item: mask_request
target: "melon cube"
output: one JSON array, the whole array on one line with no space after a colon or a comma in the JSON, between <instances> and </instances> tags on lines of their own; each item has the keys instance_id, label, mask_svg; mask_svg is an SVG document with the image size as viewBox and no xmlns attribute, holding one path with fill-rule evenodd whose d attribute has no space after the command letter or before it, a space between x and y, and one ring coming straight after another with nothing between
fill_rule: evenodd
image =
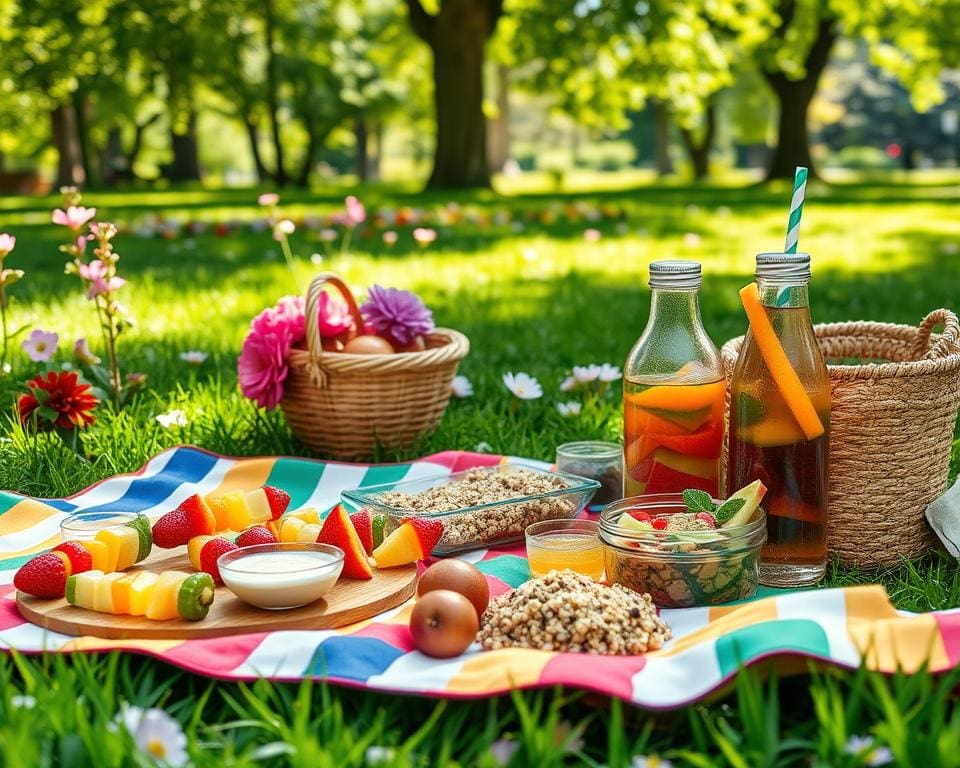
<instances>
[{"instance_id":1,"label":"melon cube","mask_svg":"<svg viewBox=\"0 0 960 768\"><path fill-rule=\"evenodd\" d=\"M101 541L107 545L109 553L108 560L108 571L124 571L137 561L140 545L140 533L132 527L123 526L99 530L96 536L96 540Z\"/></svg>"},{"instance_id":2,"label":"melon cube","mask_svg":"<svg viewBox=\"0 0 960 768\"><path fill-rule=\"evenodd\" d=\"M228 524L227 529L236 531L240 531L244 530L252 524L250 520L250 514L244 491L240 490L235 490L221 497L226 510Z\"/></svg>"},{"instance_id":3,"label":"melon cube","mask_svg":"<svg viewBox=\"0 0 960 768\"><path fill-rule=\"evenodd\" d=\"M156 582L159 580L159 575L152 572L145 571L134 574L134 579L130 587L129 610L130 615L141 616L145 614L149 605Z\"/></svg>"},{"instance_id":4,"label":"melon cube","mask_svg":"<svg viewBox=\"0 0 960 768\"><path fill-rule=\"evenodd\" d=\"M280 541L285 542L294 542L298 541L298 532L307 524L297 517L290 517L284 516L280 522Z\"/></svg>"},{"instance_id":5,"label":"melon cube","mask_svg":"<svg viewBox=\"0 0 960 768\"><path fill-rule=\"evenodd\" d=\"M109 548L105 542L94 539L89 540L80 540L79 542L91 555L93 570L104 572L111 570L107 567L110 556Z\"/></svg>"},{"instance_id":6,"label":"melon cube","mask_svg":"<svg viewBox=\"0 0 960 768\"><path fill-rule=\"evenodd\" d=\"M245 494L245 498L248 508L251 521L255 524L265 522L272 519L272 514L266 494L262 488L258 488Z\"/></svg>"},{"instance_id":7,"label":"melon cube","mask_svg":"<svg viewBox=\"0 0 960 768\"><path fill-rule=\"evenodd\" d=\"M293 517L301 520L306 523L313 524L320 524L320 516L318 510L311 507L301 509L287 513L286 517Z\"/></svg>"},{"instance_id":8,"label":"melon cube","mask_svg":"<svg viewBox=\"0 0 960 768\"><path fill-rule=\"evenodd\" d=\"M312 543L316 542L321 530L321 526L317 524L304 524L297 532L297 536L296 541L301 542L308 542Z\"/></svg>"},{"instance_id":9,"label":"melon cube","mask_svg":"<svg viewBox=\"0 0 960 768\"><path fill-rule=\"evenodd\" d=\"M147 619L156 620L176 619L179 615L177 608L178 595L181 584L188 574L174 571L166 571L161 573L153 588L153 592L145 613Z\"/></svg>"},{"instance_id":10,"label":"melon cube","mask_svg":"<svg viewBox=\"0 0 960 768\"><path fill-rule=\"evenodd\" d=\"M207 495L204 499L210 509L214 515L216 522L216 530L230 530L230 521L227 507L222 496Z\"/></svg>"},{"instance_id":11,"label":"melon cube","mask_svg":"<svg viewBox=\"0 0 960 768\"><path fill-rule=\"evenodd\" d=\"M112 597L114 612L118 614L130 614L130 603L131 587L138 574L134 573L124 573L122 577L112 582Z\"/></svg>"},{"instance_id":12,"label":"melon cube","mask_svg":"<svg viewBox=\"0 0 960 768\"><path fill-rule=\"evenodd\" d=\"M106 574L98 580L95 586L93 600L93 610L112 614L117 613L114 606L113 597L113 582L123 578L124 574L116 572Z\"/></svg>"},{"instance_id":13,"label":"melon cube","mask_svg":"<svg viewBox=\"0 0 960 768\"><path fill-rule=\"evenodd\" d=\"M105 574L102 570L90 570L76 575L74 605L83 608L92 609L94 604L94 597L97 583L103 578Z\"/></svg>"}]
</instances>

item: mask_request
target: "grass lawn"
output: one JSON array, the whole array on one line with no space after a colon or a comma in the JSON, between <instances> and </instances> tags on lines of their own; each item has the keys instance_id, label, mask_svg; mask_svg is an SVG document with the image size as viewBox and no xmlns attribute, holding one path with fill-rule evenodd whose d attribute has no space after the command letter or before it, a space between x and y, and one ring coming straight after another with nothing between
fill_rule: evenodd
<instances>
[{"instance_id":1,"label":"grass lawn","mask_svg":"<svg viewBox=\"0 0 960 768\"><path fill-rule=\"evenodd\" d=\"M579 417L564 418L554 406L567 398L557 387L573 364L621 362L645 324L649 303L645 267L656 258L695 258L704 264L703 314L706 327L718 345L746 327L735 291L751 278L754 253L782 248L787 188L668 186L574 194L470 195L455 199L495 221L438 226L438 240L426 250L417 248L407 226L393 249L384 246L378 229L356 239L348 257L329 251L316 229L300 228L292 239L300 260L292 276L269 234L239 226L223 237L211 232L165 239L124 234L115 240L126 285L123 298L137 323L119 344L123 370L147 372L150 387L119 415L103 407L84 444L92 460L84 461L50 439L29 439L10 421L0 426L0 486L43 497L70 494L105 476L134 469L167 446L190 442L224 454L303 454L280 413L259 413L236 389L235 358L250 318L281 295L301 291L317 269L333 269L358 288L375 282L418 290L440 323L466 332L473 347L461 370L474 383L474 397L452 403L439 430L412 451L383 454L384 461L487 443L492 451L550 459L557 444L570 439L619 437L622 424L617 393L586 402ZM765 683L755 674L741 675L733 694L709 706L656 717L560 691L472 704L440 704L317 687L216 685L141 659L22 660L0 657L0 745L6 765L136 765L121 734L108 728L121 699L141 705L160 703L187 726L192 758L199 765L363 765L371 745L396 748L388 759L400 764L495 764L489 744L507 737L520 745L513 758L516 765L628 764L633 754L666 755L677 764L742 766L800 764L863 765L866 757L847 754L843 745L854 734L873 734L903 764L960 765L960 723L947 680L937 683L925 674L899 680L823 671L814 676ZM916 324L933 307L956 307L960 295L958 187L954 178L927 184L810 187L800 246L814 255L812 309L817 322L866 319ZM14 289L13 326L28 323L61 334L58 363L69 361L73 338L85 336L100 349L92 308L62 269L64 231L47 224L55 200L0 199L0 228L19 237L7 265L29 273ZM247 221L258 216L255 191L90 194L84 203L99 207L98 217L131 222L151 214L196 221ZM960 579L955 562L935 555L877 573L832 567L830 585L882 581L899 608L921 611L960 604ZM412 195L396 189L372 188L362 194L368 206L437 208L451 197ZM341 190L284 195L291 217L328 214L340 206ZM505 370L537 375L546 393L541 400L516 403L499 381ZM7 414L14 395L36 367L17 349L11 374L0 382L0 403ZM176 408L185 411L186 425L163 428L154 417ZM180 352L197 349L210 354L197 368L179 360ZM605 214L596 222L568 208L578 200ZM36 707L13 706L11 697L25 692L36 698ZM587 227L601 231L599 242L584 239ZM954 475L960 458L959 442L954 449Z\"/></svg>"}]
</instances>

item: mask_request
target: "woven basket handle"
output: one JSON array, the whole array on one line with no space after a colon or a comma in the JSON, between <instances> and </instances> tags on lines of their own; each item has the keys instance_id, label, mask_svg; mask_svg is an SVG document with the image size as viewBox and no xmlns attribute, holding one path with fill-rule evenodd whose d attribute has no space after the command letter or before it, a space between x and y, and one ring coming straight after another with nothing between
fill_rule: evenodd
<instances>
[{"instance_id":1,"label":"woven basket handle","mask_svg":"<svg viewBox=\"0 0 960 768\"><path fill-rule=\"evenodd\" d=\"M313 383L320 388L325 386L326 376L320 364L324 353L319 327L319 298L327 285L334 287L340 294L346 303L358 330L362 330L364 323L352 292L342 278L333 273L321 273L314 278L309 285L306 297L306 337L309 356L308 368Z\"/></svg>"},{"instance_id":2,"label":"woven basket handle","mask_svg":"<svg viewBox=\"0 0 960 768\"><path fill-rule=\"evenodd\" d=\"M960 323L956 314L944 308L931 311L924 319L919 326L917 338L911 351L911 359L915 360L926 359L937 359L950 354L950 348L960 346ZM943 333L934 345L930 345L931 335L934 328L940 324L944 326Z\"/></svg>"}]
</instances>

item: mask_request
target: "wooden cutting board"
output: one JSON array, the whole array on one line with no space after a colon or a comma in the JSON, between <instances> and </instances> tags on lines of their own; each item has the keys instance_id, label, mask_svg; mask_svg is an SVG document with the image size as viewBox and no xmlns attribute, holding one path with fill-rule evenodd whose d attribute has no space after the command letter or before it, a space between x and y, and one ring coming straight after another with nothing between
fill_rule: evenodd
<instances>
[{"instance_id":1,"label":"wooden cutting board","mask_svg":"<svg viewBox=\"0 0 960 768\"><path fill-rule=\"evenodd\" d=\"M401 567L374 571L374 578L368 581L341 579L324 598L301 608L276 611L255 608L239 600L224 585L217 588L214 602L206 618L200 621L171 620L153 621L141 616L114 615L73 607L63 599L48 600L17 593L17 607L27 621L52 631L75 636L92 636L109 639L193 639L284 630L330 629L362 621L403 603L415 593L417 575L416 564ZM145 561L130 570L144 569L159 572L165 570L193 571L184 546L173 550L156 549Z\"/></svg>"}]
</instances>

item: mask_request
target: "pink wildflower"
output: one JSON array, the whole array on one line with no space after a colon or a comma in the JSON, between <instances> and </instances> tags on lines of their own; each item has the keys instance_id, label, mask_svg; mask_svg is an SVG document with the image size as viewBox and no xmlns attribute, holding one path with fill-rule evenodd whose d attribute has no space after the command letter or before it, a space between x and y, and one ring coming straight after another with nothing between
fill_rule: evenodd
<instances>
[{"instance_id":1,"label":"pink wildflower","mask_svg":"<svg viewBox=\"0 0 960 768\"><path fill-rule=\"evenodd\" d=\"M6 233L0 233L0 260L1 260L14 250L16 242L16 237Z\"/></svg>"},{"instance_id":2,"label":"pink wildflower","mask_svg":"<svg viewBox=\"0 0 960 768\"><path fill-rule=\"evenodd\" d=\"M264 193L258 196L258 205L265 207L269 207L276 206L279 202L279 195L276 193Z\"/></svg>"},{"instance_id":3,"label":"pink wildflower","mask_svg":"<svg viewBox=\"0 0 960 768\"><path fill-rule=\"evenodd\" d=\"M396 244L398 240L398 233L393 230L387 230L382 234L383 242L388 246L392 246Z\"/></svg>"},{"instance_id":4,"label":"pink wildflower","mask_svg":"<svg viewBox=\"0 0 960 768\"><path fill-rule=\"evenodd\" d=\"M50 360L57 349L59 338L57 333L34 329L22 343L22 348L30 359L34 362L46 362Z\"/></svg>"},{"instance_id":5,"label":"pink wildflower","mask_svg":"<svg viewBox=\"0 0 960 768\"><path fill-rule=\"evenodd\" d=\"M583 232L584 239L588 242L594 243L599 241L602 237L602 233L598 229L594 228L588 228Z\"/></svg>"},{"instance_id":6,"label":"pink wildflower","mask_svg":"<svg viewBox=\"0 0 960 768\"><path fill-rule=\"evenodd\" d=\"M81 206L76 206L70 205L65 210L57 209L52 213L52 222L55 224L65 226L74 231L79 232L87 222L91 220L96 214L96 208L88 208Z\"/></svg>"},{"instance_id":7,"label":"pink wildflower","mask_svg":"<svg viewBox=\"0 0 960 768\"><path fill-rule=\"evenodd\" d=\"M78 270L80 277L89 283L87 298L90 299L119 290L127 281L123 278L115 275L107 280L108 269L101 260L97 259L86 264L79 265Z\"/></svg>"},{"instance_id":8,"label":"pink wildflower","mask_svg":"<svg viewBox=\"0 0 960 768\"><path fill-rule=\"evenodd\" d=\"M415 241L421 246L425 246L433 242L437 239L437 234L435 230L428 228L418 227L413 230L413 236Z\"/></svg>"},{"instance_id":9,"label":"pink wildflower","mask_svg":"<svg viewBox=\"0 0 960 768\"><path fill-rule=\"evenodd\" d=\"M351 195L345 198L345 205L346 211L345 224L350 227L354 227L362 223L366 220L366 212L364 206L356 197Z\"/></svg>"}]
</instances>

